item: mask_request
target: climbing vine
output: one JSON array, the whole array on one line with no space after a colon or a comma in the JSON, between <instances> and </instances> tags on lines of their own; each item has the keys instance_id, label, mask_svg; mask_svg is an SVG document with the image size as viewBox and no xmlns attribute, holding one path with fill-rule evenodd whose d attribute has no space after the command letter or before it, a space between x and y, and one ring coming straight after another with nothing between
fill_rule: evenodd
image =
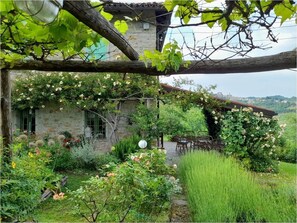
<instances>
[{"instance_id":1,"label":"climbing vine","mask_svg":"<svg viewBox=\"0 0 297 223\"><path fill-rule=\"evenodd\" d=\"M58 103L61 111L66 106L71 105L83 109L94 109L101 112L114 110L119 101L131 98L157 97L159 88L156 77L143 76L135 74L131 75L119 74L105 74L101 75L93 74L87 74L79 75L76 73L59 73L36 73L24 76L24 74L15 80L12 96L12 106L16 109L42 109L46 107L49 102Z\"/></svg>"}]
</instances>

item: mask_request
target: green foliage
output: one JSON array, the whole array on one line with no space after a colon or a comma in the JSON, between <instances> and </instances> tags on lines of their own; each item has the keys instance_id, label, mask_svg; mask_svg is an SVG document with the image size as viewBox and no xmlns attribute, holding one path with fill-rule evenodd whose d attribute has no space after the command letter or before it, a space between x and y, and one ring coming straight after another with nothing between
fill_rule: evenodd
<instances>
[{"instance_id":1,"label":"green foliage","mask_svg":"<svg viewBox=\"0 0 297 223\"><path fill-rule=\"evenodd\" d=\"M68 171L66 173L68 177L66 187L61 188L62 192L64 192L67 197L66 199L59 200L55 200L50 198L40 204L34 213L34 218L33 218L35 222L84 222L83 218L74 214L73 211L73 202L71 202L71 196L68 190L77 190L82 184L82 182L88 180L92 176L96 176L96 172L84 170L74 170ZM33 221L32 219L28 219L25 221Z\"/></svg>"},{"instance_id":2,"label":"green foliage","mask_svg":"<svg viewBox=\"0 0 297 223\"><path fill-rule=\"evenodd\" d=\"M76 168L84 168L92 170L95 170L97 165L97 160L100 154L100 153L97 149L96 151L95 145L91 142L87 143L83 143L81 146L73 147L72 147L70 151L71 157Z\"/></svg>"},{"instance_id":3,"label":"green foliage","mask_svg":"<svg viewBox=\"0 0 297 223\"><path fill-rule=\"evenodd\" d=\"M25 150L17 155L13 154L12 163L8 165L2 170L1 177L1 218L5 221L21 221L27 218L41 202L41 192L46 188L55 189L58 185L59 177L45 165L49 162L49 160L45 153L41 153L37 149L36 152L28 152ZM13 147L22 147L24 146L18 143L11 146Z\"/></svg>"},{"instance_id":4,"label":"green foliage","mask_svg":"<svg viewBox=\"0 0 297 223\"><path fill-rule=\"evenodd\" d=\"M161 128L163 127L161 121L158 117L158 115L159 111L157 107L152 107L153 105L149 107L146 106L141 104L137 107L137 111L132 115L133 129L134 132L138 135L139 135L148 142L148 148L151 148L151 144L153 139L156 139L161 133L163 129Z\"/></svg>"},{"instance_id":5,"label":"green foliage","mask_svg":"<svg viewBox=\"0 0 297 223\"><path fill-rule=\"evenodd\" d=\"M62 110L64 106L74 106L83 109L95 109L99 112L112 111L117 112L117 105L120 99L132 97L152 97L157 94L159 86L158 87L157 80L153 77L143 76L135 74L131 75L117 74L111 74L99 75L95 74L81 75L70 73L49 73L41 75L39 72L26 77L22 76L15 80L12 96L12 106L17 109L30 109L37 108L42 109L49 103L55 103L60 105L60 109Z\"/></svg>"},{"instance_id":6,"label":"green foliage","mask_svg":"<svg viewBox=\"0 0 297 223\"><path fill-rule=\"evenodd\" d=\"M279 115L279 121L284 127L285 125L285 130L283 135L282 137L282 141L283 143L279 146L277 150L278 154L280 160L288 162L296 163L297 161L297 153L296 134L297 136L296 129L297 124L296 117L296 113L287 113Z\"/></svg>"},{"instance_id":7,"label":"green foliage","mask_svg":"<svg viewBox=\"0 0 297 223\"><path fill-rule=\"evenodd\" d=\"M281 24L282 24L287 20L293 17L296 12L296 6L292 5L292 1L288 0L284 0L283 2L282 0L282 4L277 4L274 8L274 12L277 16L281 17Z\"/></svg>"},{"instance_id":8,"label":"green foliage","mask_svg":"<svg viewBox=\"0 0 297 223\"><path fill-rule=\"evenodd\" d=\"M169 201L170 196L174 189L176 184L175 178L170 180L166 177L159 174L168 174L169 170L165 163L165 155L162 151L154 150L144 151L132 155L130 160L117 166L114 171L107 174L107 177L93 177L77 190L72 193L75 204L75 210L89 222L106 221L143 221L152 220L152 216L158 214L164 209L164 205Z\"/></svg>"},{"instance_id":9,"label":"green foliage","mask_svg":"<svg viewBox=\"0 0 297 223\"><path fill-rule=\"evenodd\" d=\"M193 107L186 111L184 111L179 107L173 104L160 105L160 120L162 124L163 128L163 134L171 136L182 135L186 134L189 135L201 135L201 133L207 131L206 123L205 122L205 118L200 108L196 107Z\"/></svg>"},{"instance_id":10,"label":"green foliage","mask_svg":"<svg viewBox=\"0 0 297 223\"><path fill-rule=\"evenodd\" d=\"M105 176L107 173L112 171L116 164L117 165L121 160L113 153L115 152L111 152L111 153L102 154L97 157L96 162L96 168L99 172L99 176Z\"/></svg>"},{"instance_id":11,"label":"green foliage","mask_svg":"<svg viewBox=\"0 0 297 223\"><path fill-rule=\"evenodd\" d=\"M30 57L34 59L45 59L53 55L61 55L65 59L70 58L76 55L80 56L81 58L90 60L95 59L94 52L85 50L100 43L104 45L105 41L101 41L102 37L79 21L72 15L65 10L61 10L56 20L50 24L45 26L40 23L37 24L31 17L22 12L17 11L14 7L13 2L9 0L10 1L2 1L0 10L1 20L1 43L5 43L1 47L0 60L3 62L9 62L13 68L14 61ZM125 21L115 21L115 27L118 28L120 32L126 32L128 27ZM103 5L95 8L100 12L103 17L109 21L111 20L113 16L103 10Z\"/></svg>"},{"instance_id":12,"label":"green foliage","mask_svg":"<svg viewBox=\"0 0 297 223\"><path fill-rule=\"evenodd\" d=\"M167 92L164 96L164 102L168 104L174 104L181 108L185 111L190 109L190 108L199 106L200 107L207 108L211 110L219 110L222 106L223 104L211 96L212 90L215 89L215 86L212 86L205 88L198 84L195 84L193 81L186 78L180 78L178 79L174 79L174 86L180 89L181 90L174 90L170 92Z\"/></svg>"},{"instance_id":13,"label":"green foliage","mask_svg":"<svg viewBox=\"0 0 297 223\"><path fill-rule=\"evenodd\" d=\"M275 15L281 18L281 24L289 19L294 18L297 8L294 2L289 0L280 1L275 4L274 1L267 0L253 1L239 0L233 3L226 2L224 10L217 7L213 4L208 4L213 2L213 0L206 0L202 2L197 1L193 0L184 1L176 0L165 0L164 5L168 11L172 11L176 7L175 17L180 18L183 24L187 24L191 21L191 17L196 19L200 17L201 21L198 22L207 24L211 29L217 22L221 27L222 31L226 31L230 26L237 26L236 23L243 25L251 22L249 18L253 15L256 19L259 13L263 19L267 19L265 13L269 15L270 11L274 11ZM201 4L207 9L201 11Z\"/></svg>"},{"instance_id":14,"label":"green foliage","mask_svg":"<svg viewBox=\"0 0 297 223\"><path fill-rule=\"evenodd\" d=\"M233 109L225 114L222 120L221 137L225 143L224 153L228 156L232 156L241 161L242 164L249 169L256 171L277 171L277 167L273 159L276 158L275 148L281 136L282 132L281 128L278 124L276 119L270 119L263 117L263 113L256 113L252 111L252 108L241 108L239 109Z\"/></svg>"},{"instance_id":15,"label":"green foliage","mask_svg":"<svg viewBox=\"0 0 297 223\"><path fill-rule=\"evenodd\" d=\"M54 170L56 171L69 170L73 169L73 166L74 162L71 156L70 150L67 148L63 147L61 143L55 142L50 145L45 145L41 148L43 149L47 152L50 157L51 161L48 165L50 167Z\"/></svg>"},{"instance_id":16,"label":"green foliage","mask_svg":"<svg viewBox=\"0 0 297 223\"><path fill-rule=\"evenodd\" d=\"M265 189L260 187L254 180L251 174L243 169L236 161L230 158L226 158L217 153L199 151L192 154L188 154L182 157L179 167L179 173L182 180L185 184L190 208L194 222L288 222L295 221L296 217L295 204L295 199L296 189L294 193L286 194L288 191L283 188L269 188Z\"/></svg>"},{"instance_id":17,"label":"green foliage","mask_svg":"<svg viewBox=\"0 0 297 223\"><path fill-rule=\"evenodd\" d=\"M140 56L140 60L144 62L147 66L150 61L152 67L157 67L155 68L159 71L163 71L166 73L172 70L177 71L179 68L183 63L183 57L181 51L181 50L178 46L176 41L172 42L174 43L167 43L163 48L162 52L157 51L159 50L154 50L153 52L146 50L144 51L144 55ZM186 66L188 65L184 63L185 67Z\"/></svg>"},{"instance_id":18,"label":"green foliage","mask_svg":"<svg viewBox=\"0 0 297 223\"><path fill-rule=\"evenodd\" d=\"M115 28L117 28L121 33L125 34L127 32L128 28L128 26L125 20L117 20L114 24Z\"/></svg>"},{"instance_id":19,"label":"green foliage","mask_svg":"<svg viewBox=\"0 0 297 223\"><path fill-rule=\"evenodd\" d=\"M140 149L138 145L138 143L141 139L139 136L135 135L128 137L121 140L112 147L112 154L120 160L124 162L131 153L134 153Z\"/></svg>"}]
</instances>

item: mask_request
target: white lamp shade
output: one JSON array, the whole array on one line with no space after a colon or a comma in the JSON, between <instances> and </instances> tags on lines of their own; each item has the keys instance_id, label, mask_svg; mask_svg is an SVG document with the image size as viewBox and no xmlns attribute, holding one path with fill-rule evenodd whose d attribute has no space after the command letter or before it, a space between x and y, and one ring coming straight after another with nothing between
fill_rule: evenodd
<instances>
[{"instance_id":1,"label":"white lamp shade","mask_svg":"<svg viewBox=\"0 0 297 223\"><path fill-rule=\"evenodd\" d=\"M45 23L50 23L54 21L59 12L60 8L64 7L63 6L63 0L14 0L14 3L17 8L27 13L34 18Z\"/></svg>"},{"instance_id":2,"label":"white lamp shade","mask_svg":"<svg viewBox=\"0 0 297 223\"><path fill-rule=\"evenodd\" d=\"M138 146L142 149L146 148L147 144L148 143L144 140L140 140L138 144Z\"/></svg>"}]
</instances>

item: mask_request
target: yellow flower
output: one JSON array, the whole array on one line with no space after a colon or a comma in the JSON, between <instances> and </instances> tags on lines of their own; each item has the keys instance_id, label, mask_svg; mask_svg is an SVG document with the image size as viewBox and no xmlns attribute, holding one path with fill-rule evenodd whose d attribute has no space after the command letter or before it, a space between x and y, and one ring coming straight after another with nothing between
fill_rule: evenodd
<instances>
[{"instance_id":1,"label":"yellow flower","mask_svg":"<svg viewBox=\"0 0 297 223\"><path fill-rule=\"evenodd\" d=\"M16 167L16 164L13 160L11 164L13 169L17 168Z\"/></svg>"},{"instance_id":2,"label":"yellow flower","mask_svg":"<svg viewBox=\"0 0 297 223\"><path fill-rule=\"evenodd\" d=\"M30 152L29 151L28 156L31 158L33 158L33 154Z\"/></svg>"}]
</instances>

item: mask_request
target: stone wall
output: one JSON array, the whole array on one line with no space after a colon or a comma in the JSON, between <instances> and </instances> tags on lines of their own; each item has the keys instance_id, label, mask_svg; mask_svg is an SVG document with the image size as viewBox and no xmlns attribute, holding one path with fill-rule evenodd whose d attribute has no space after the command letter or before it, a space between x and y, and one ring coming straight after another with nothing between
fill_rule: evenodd
<instances>
[{"instance_id":1,"label":"stone wall","mask_svg":"<svg viewBox=\"0 0 297 223\"><path fill-rule=\"evenodd\" d=\"M45 108L36 110L35 112L36 124L36 134L37 138L42 138L45 136L55 137L62 131L67 131L71 133L73 137L77 137L84 134L85 124L85 113L81 110L76 108L64 107L61 111L59 105L53 104L47 104ZM134 113L139 102L138 100L131 100L123 102L121 109L122 112L119 115L119 121L116 133L119 140L123 138L131 135L131 129L130 116ZM106 124L106 139L98 139L94 140L96 145L97 149L103 152L107 152L110 151L112 144L109 140L109 136L112 130L110 125ZM17 111L12 112L13 127L13 131L19 128L19 115Z\"/></svg>"},{"instance_id":2,"label":"stone wall","mask_svg":"<svg viewBox=\"0 0 297 223\"><path fill-rule=\"evenodd\" d=\"M127 21L128 26L128 30L125 36L133 48L141 55L142 55L144 50L155 50L156 48L156 26L149 24L149 28L144 30L143 26L143 22L139 21ZM109 60L113 60L117 58L119 56L123 56L123 53L112 44L110 44L109 47L108 51L110 52L109 59ZM142 15L143 20L149 21L153 23L155 23L155 11L153 10L148 10L146 11L140 12L138 13ZM116 19L123 19L123 15L132 17L136 15L129 15L129 13L122 14L122 15L118 13L118 14L114 15L115 20Z\"/></svg>"},{"instance_id":3,"label":"stone wall","mask_svg":"<svg viewBox=\"0 0 297 223\"><path fill-rule=\"evenodd\" d=\"M68 131L74 136L80 135L84 133L84 112L77 108L65 107L61 110L59 106L53 104L49 104L45 108L36 110L36 133L41 136L46 135L54 136L58 135L62 131Z\"/></svg>"}]
</instances>

